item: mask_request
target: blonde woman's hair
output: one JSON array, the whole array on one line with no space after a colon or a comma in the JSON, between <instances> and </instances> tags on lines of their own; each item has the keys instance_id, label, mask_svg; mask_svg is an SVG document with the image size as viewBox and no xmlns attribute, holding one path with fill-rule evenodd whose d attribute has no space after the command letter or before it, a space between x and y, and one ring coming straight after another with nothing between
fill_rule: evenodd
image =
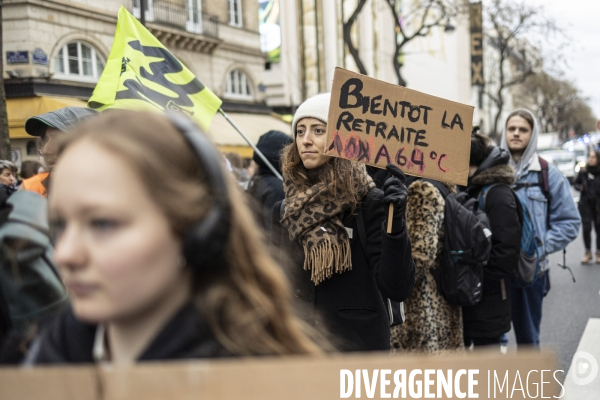
<instances>
[{"instance_id":1,"label":"blonde woman's hair","mask_svg":"<svg viewBox=\"0 0 600 400\"><path fill-rule=\"evenodd\" d=\"M238 355L317 354L322 352L320 344L328 346L316 332L295 315L291 302L291 292L283 272L267 253L260 232L245 202L245 196L224 170L231 209L230 234L225 248L224 265L210 271L200 272L194 268L193 299L221 344L232 353ZM67 134L59 147L59 154L75 142L88 141L104 148L126 161L137 174L150 196L166 216L174 233L181 239L206 215L212 201L200 162L181 134L163 115L120 110L111 110L80 124L72 134Z\"/></svg>"}]
</instances>

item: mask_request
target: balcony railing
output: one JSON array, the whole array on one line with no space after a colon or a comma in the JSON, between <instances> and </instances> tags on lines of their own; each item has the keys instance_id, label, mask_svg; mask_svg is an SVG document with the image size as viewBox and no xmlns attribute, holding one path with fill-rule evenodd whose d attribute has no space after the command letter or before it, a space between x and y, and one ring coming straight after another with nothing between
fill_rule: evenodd
<instances>
[{"instance_id":1,"label":"balcony railing","mask_svg":"<svg viewBox=\"0 0 600 400\"><path fill-rule=\"evenodd\" d=\"M152 22L163 25L207 36L214 38L218 38L218 34L219 20L217 16L193 9L183 4L179 4L168 1L154 0L152 3Z\"/></svg>"}]
</instances>

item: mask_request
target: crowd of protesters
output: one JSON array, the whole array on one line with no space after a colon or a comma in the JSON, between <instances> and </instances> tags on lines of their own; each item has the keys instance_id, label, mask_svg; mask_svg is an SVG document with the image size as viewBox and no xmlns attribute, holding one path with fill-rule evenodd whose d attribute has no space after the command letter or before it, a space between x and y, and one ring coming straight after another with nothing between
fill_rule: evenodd
<instances>
[{"instance_id":1,"label":"crowd of protesters","mask_svg":"<svg viewBox=\"0 0 600 400\"><path fill-rule=\"evenodd\" d=\"M407 176L394 164L381 171L352 161L324 155L330 95L325 93L308 99L294 113L291 136L272 130L260 137L257 146L273 168L255 153L249 170L235 154L224 158L192 122L182 117L117 110L98 113L89 109L70 107L28 119L25 131L39 139L43 164L23 165L19 184L15 164L0 161L0 200L4 205L15 192L37 197L28 216L45 239L40 243L46 262L46 273L54 273L64 291L54 292L52 314L40 312L25 319L28 329L15 330L15 296L7 297L7 282L0 282L0 361L31 364L112 362L119 365L149 360L292 354L319 354L337 351L412 351L432 353L501 344L512 325L518 344L539 346L542 301L549 288L548 254L562 250L577 237L581 221L565 177L536 154L538 123L531 112L520 109L509 115L498 147L485 136L472 133L468 183L465 188ZM483 274L480 303L464 308L448 302L440 292L434 271L441 265L444 248L444 212L447 193L460 192L473 199L491 192L480 205L491 226L491 253ZM599 226L598 153L591 153L587 168L579 174L574 186L583 193L578 207L583 221L586 252L583 262L591 261L590 228ZM519 262L523 211L519 198L528 206L539 239L539 275L529 287L515 287L510 283ZM2 264L33 247L9 240L3 244ZM391 327L391 303L403 302L404 323ZM8 207L4 221L11 219L11 212L27 214L22 207ZM52 301L39 295L39 304ZM39 279L41 294L46 281ZM0 280L11 281L4 272Z\"/></svg>"}]
</instances>

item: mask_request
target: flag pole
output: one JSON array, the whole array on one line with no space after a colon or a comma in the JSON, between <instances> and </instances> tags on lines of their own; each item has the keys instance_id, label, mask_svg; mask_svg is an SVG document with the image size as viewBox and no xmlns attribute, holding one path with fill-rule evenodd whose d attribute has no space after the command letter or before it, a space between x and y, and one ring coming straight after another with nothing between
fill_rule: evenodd
<instances>
[{"instance_id":1,"label":"flag pole","mask_svg":"<svg viewBox=\"0 0 600 400\"><path fill-rule=\"evenodd\" d=\"M140 22L144 27L146 26L146 22L145 11L147 7L147 0L140 0Z\"/></svg>"},{"instance_id":2,"label":"flag pole","mask_svg":"<svg viewBox=\"0 0 600 400\"><path fill-rule=\"evenodd\" d=\"M277 170L267 159L264 155L237 126L234 121L230 119L228 115L224 112L222 108L219 108L219 112L232 126L244 139L254 150L271 171L275 174L276 177L283 181L281 174Z\"/></svg>"}]
</instances>

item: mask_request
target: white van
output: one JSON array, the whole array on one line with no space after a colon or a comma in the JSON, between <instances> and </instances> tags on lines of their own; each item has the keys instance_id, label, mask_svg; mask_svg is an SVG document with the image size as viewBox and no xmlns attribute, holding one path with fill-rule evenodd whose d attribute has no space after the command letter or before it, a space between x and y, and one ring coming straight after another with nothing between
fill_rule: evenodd
<instances>
[{"instance_id":1,"label":"white van","mask_svg":"<svg viewBox=\"0 0 600 400\"><path fill-rule=\"evenodd\" d=\"M569 182L573 182L577 174L575 170L577 162L576 161L576 154L574 151L560 150L546 150L538 152L539 155L550 163L554 164L564 176L568 178Z\"/></svg>"}]
</instances>

